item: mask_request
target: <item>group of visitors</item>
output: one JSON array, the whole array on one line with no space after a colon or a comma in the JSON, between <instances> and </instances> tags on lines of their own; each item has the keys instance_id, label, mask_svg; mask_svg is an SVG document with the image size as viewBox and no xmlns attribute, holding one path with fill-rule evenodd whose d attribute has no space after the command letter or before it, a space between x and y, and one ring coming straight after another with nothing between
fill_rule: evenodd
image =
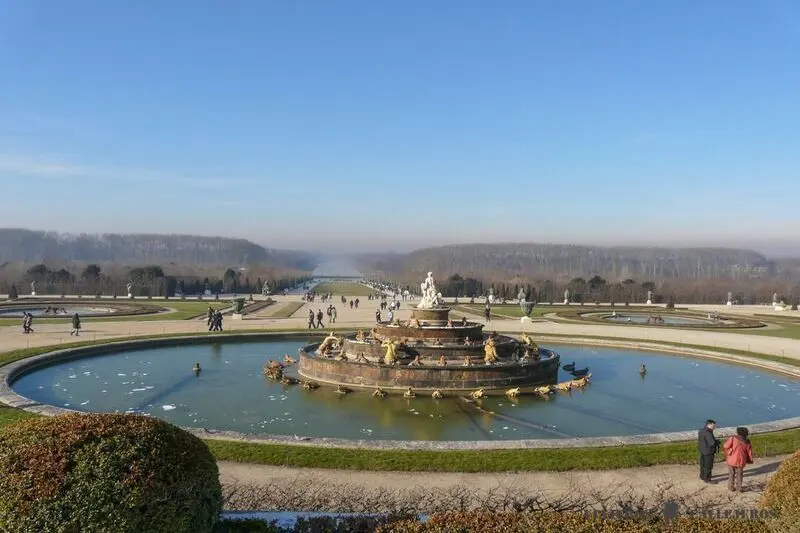
<instances>
[{"instance_id":1,"label":"group of visitors","mask_svg":"<svg viewBox=\"0 0 800 533\"><path fill-rule=\"evenodd\" d=\"M332 304L330 304L327 309L326 313L328 317L329 323L332 324L336 323L337 314L338 314L336 307Z\"/></svg>"},{"instance_id":2,"label":"group of visitors","mask_svg":"<svg viewBox=\"0 0 800 533\"><path fill-rule=\"evenodd\" d=\"M221 310L216 310L209 306L207 317L207 324L209 327L209 331L223 331L223 316Z\"/></svg>"},{"instance_id":3,"label":"group of visitors","mask_svg":"<svg viewBox=\"0 0 800 533\"><path fill-rule=\"evenodd\" d=\"M743 472L745 465L753 463L753 452L752 445L749 439L749 430L744 427L736 427L736 434L728 438L721 447L728 467L728 487L730 491L742 492ZM704 427L698 431L698 449L700 457L700 479L706 483L713 484L711 478L715 455L720 451L721 441L715 437L714 432L717 423L712 419L708 419Z\"/></svg>"},{"instance_id":4,"label":"group of visitors","mask_svg":"<svg viewBox=\"0 0 800 533\"><path fill-rule=\"evenodd\" d=\"M309 309L308 320L308 329L324 328L323 319L324 315L321 309L318 309L318 311L315 315L313 309Z\"/></svg>"}]
</instances>

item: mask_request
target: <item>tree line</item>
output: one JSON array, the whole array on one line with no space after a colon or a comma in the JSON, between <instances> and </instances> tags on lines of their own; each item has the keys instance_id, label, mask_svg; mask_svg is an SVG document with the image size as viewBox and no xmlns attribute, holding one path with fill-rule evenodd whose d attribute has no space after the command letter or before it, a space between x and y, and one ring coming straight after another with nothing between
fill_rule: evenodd
<instances>
[{"instance_id":1,"label":"tree line","mask_svg":"<svg viewBox=\"0 0 800 533\"><path fill-rule=\"evenodd\" d=\"M569 300L574 303L645 303L650 291L652 303L717 304L726 304L729 292L734 303L748 305L771 303L775 294L778 301L788 304L796 304L800 295L800 285L796 282L781 282L773 280L753 280L745 281L653 279L637 280L630 278L614 282L597 275L585 278L577 277L567 280L538 279L531 281L487 281L475 277L463 276L456 273L436 282L438 290L446 297L465 298L487 296L491 291L497 299L516 300L521 290L525 293L526 300L547 303L564 302L565 291L569 290ZM418 293L417 284L408 284L398 283L414 293Z\"/></svg>"},{"instance_id":2,"label":"tree line","mask_svg":"<svg viewBox=\"0 0 800 533\"><path fill-rule=\"evenodd\" d=\"M273 294L310 280L311 276L306 271L276 270L268 277L255 276L251 278L246 272L229 268L218 276L167 275L161 266L154 265L131 268L123 274L106 274L100 265L90 264L77 273L71 272L65 268L51 269L45 264L37 264L27 269L21 279L8 279L0 280L0 293L11 294L28 294L30 282L35 282L37 295L44 294L59 295L72 294L98 296L106 295L115 296L127 296L129 282L133 296L170 297L182 294L200 294L207 290L217 293L221 292L247 294L261 293L265 281L269 283L270 290Z\"/></svg>"}]
</instances>

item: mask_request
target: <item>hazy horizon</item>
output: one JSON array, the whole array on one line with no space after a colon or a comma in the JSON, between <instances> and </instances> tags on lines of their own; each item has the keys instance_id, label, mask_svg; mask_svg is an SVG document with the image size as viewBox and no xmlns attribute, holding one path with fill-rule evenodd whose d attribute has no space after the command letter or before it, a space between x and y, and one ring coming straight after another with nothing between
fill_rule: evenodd
<instances>
[{"instance_id":1,"label":"hazy horizon","mask_svg":"<svg viewBox=\"0 0 800 533\"><path fill-rule=\"evenodd\" d=\"M491 5L475 0L395 3L242 1L236 8L187 0L143 5L95 0L46 3L0 0L0 177L4 194L0 226L37 228L66 232L183 233L245 238L268 247L348 252L416 248L463 242L542 242L611 245L721 246L800 251L800 221L791 202L800 196L800 107L795 104L800 80L800 5L777 0L758 3L670 1L569 4L552 0Z\"/></svg>"},{"instance_id":2,"label":"hazy horizon","mask_svg":"<svg viewBox=\"0 0 800 533\"><path fill-rule=\"evenodd\" d=\"M541 244L616 247L634 246L640 247L689 248L729 248L753 250L770 257L800 257L800 240L764 239L748 241L741 241L641 240L606 240L598 241L576 240L531 240L519 239L497 240L465 240L441 241L434 239L428 241L420 240L410 243L393 242L390 235L386 236L383 245L379 244L369 247L358 247L326 246L324 242L318 246L281 245L275 242L238 235L206 234L185 232L159 231L138 232L122 231L118 232L108 231L69 232L56 230L52 228L1 228L0 229L16 229L62 233L68 235L91 234L97 235L112 233L129 234L133 233L163 235L189 235L212 238L221 237L245 239L263 247L310 252L333 258L372 253L403 253L426 248L453 245L534 243Z\"/></svg>"}]
</instances>

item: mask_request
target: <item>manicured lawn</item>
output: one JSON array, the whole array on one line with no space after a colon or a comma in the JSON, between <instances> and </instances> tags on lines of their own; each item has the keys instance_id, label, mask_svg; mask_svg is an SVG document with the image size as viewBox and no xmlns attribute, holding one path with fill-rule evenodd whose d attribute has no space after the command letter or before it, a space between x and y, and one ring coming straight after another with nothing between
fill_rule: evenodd
<instances>
[{"instance_id":1,"label":"manicured lawn","mask_svg":"<svg viewBox=\"0 0 800 533\"><path fill-rule=\"evenodd\" d=\"M272 312L268 317L275 318L289 318L303 306L305 302L301 301L293 301L285 304L279 307Z\"/></svg>"},{"instance_id":2,"label":"manicured lawn","mask_svg":"<svg viewBox=\"0 0 800 533\"><path fill-rule=\"evenodd\" d=\"M275 445L208 439L207 443L218 460L297 467L316 467L357 470L461 472L552 471L614 469L669 464L694 464L697 460L697 450L695 442L606 448L491 450L469 451L420 451L336 449L308 446ZM777 455L793 453L800 447L800 429L751 436L756 455Z\"/></svg>"},{"instance_id":3,"label":"manicured lawn","mask_svg":"<svg viewBox=\"0 0 800 533\"><path fill-rule=\"evenodd\" d=\"M360 283L350 282L322 282L314 287L313 290L318 294L332 293L334 297L343 296L365 297L371 294L376 294L376 291Z\"/></svg>"}]
</instances>

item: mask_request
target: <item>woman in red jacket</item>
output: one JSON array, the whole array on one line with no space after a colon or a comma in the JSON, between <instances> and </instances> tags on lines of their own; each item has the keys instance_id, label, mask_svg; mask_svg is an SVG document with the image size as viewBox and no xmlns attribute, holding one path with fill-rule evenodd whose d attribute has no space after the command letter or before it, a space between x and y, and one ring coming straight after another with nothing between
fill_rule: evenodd
<instances>
[{"instance_id":1,"label":"woman in red jacket","mask_svg":"<svg viewBox=\"0 0 800 533\"><path fill-rule=\"evenodd\" d=\"M742 491L743 470L746 464L753 464L752 445L748 439L749 431L743 427L736 428L736 435L729 438L723 446L724 453L729 472L728 483L728 487L730 491Z\"/></svg>"}]
</instances>

